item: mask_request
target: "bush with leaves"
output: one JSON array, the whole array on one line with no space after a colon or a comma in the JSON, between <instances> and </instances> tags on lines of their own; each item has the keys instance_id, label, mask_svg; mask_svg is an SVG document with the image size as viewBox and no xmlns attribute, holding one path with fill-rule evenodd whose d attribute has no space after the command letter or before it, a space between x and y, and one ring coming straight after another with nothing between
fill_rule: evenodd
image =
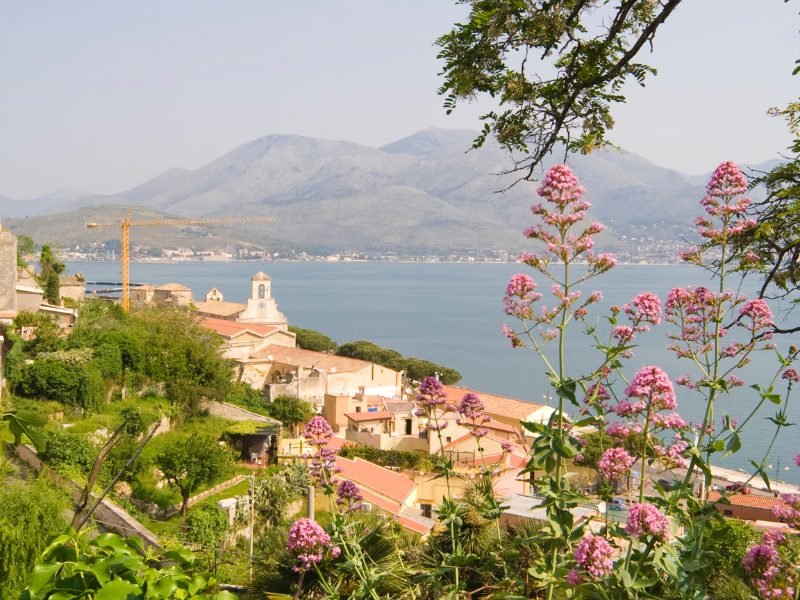
<instances>
[{"instance_id":1,"label":"bush with leaves","mask_svg":"<svg viewBox=\"0 0 800 600\"><path fill-rule=\"evenodd\" d=\"M372 342L360 340L346 343L340 346L336 351L337 355L348 357L371 362L399 371L406 371L408 377L414 380L420 380L428 376L438 375L441 381L448 385L457 383L461 378L461 374L455 370L426 360L415 358L407 358L395 350L383 348Z\"/></svg>"},{"instance_id":2,"label":"bush with leaves","mask_svg":"<svg viewBox=\"0 0 800 600\"><path fill-rule=\"evenodd\" d=\"M271 403L267 404L267 414L271 417L279 421L293 432L297 426L309 420L316 412L314 406L308 401L292 396L281 395L274 399Z\"/></svg>"},{"instance_id":3,"label":"bush with leaves","mask_svg":"<svg viewBox=\"0 0 800 600\"><path fill-rule=\"evenodd\" d=\"M46 444L45 449L38 455L58 472L70 473L68 467L73 467L83 474L88 474L94 459L95 450L85 436L76 434L67 429L58 429L47 430Z\"/></svg>"},{"instance_id":4,"label":"bush with leaves","mask_svg":"<svg viewBox=\"0 0 800 600\"><path fill-rule=\"evenodd\" d=\"M202 503L190 511L186 519L187 533L188 540L199 545L205 549L213 549L219 546L224 537L229 525L227 513L214 503Z\"/></svg>"},{"instance_id":5,"label":"bush with leaves","mask_svg":"<svg viewBox=\"0 0 800 600\"><path fill-rule=\"evenodd\" d=\"M33 568L43 550L47 547L49 538L62 531L68 525L63 515L69 504L65 493L43 477L30 482L17 482L0 485L0 600L16 600L22 590L28 582Z\"/></svg>"},{"instance_id":6,"label":"bush with leaves","mask_svg":"<svg viewBox=\"0 0 800 600\"><path fill-rule=\"evenodd\" d=\"M22 370L13 388L14 392L23 396L57 401L71 406L89 411L96 410L105 400L105 385L98 369L91 362L84 364L73 364L48 358L36 360Z\"/></svg>"},{"instance_id":7,"label":"bush with leaves","mask_svg":"<svg viewBox=\"0 0 800 600\"><path fill-rule=\"evenodd\" d=\"M229 394L226 399L227 402L239 406L256 413L269 416L269 403L262 393L246 383L242 382L235 382Z\"/></svg>"},{"instance_id":8,"label":"bush with leaves","mask_svg":"<svg viewBox=\"0 0 800 600\"><path fill-rule=\"evenodd\" d=\"M362 444L349 444L342 447L339 452L339 455L346 458L361 458L378 465L389 467L398 467L405 470L424 471L430 471L432 468L432 463L429 455L419 452L395 450L385 450Z\"/></svg>"},{"instance_id":9,"label":"bush with leaves","mask_svg":"<svg viewBox=\"0 0 800 600\"><path fill-rule=\"evenodd\" d=\"M185 548L180 547L160 555L145 547L139 537L124 538L112 533L105 533L89 541L73 531L56 537L44 551L34 571L30 584L20 595L20 600L68 598L93 598L97 600L143 600L147 598L186 599L236 600L236 596L226 591L219 591L216 580L196 568L194 554Z\"/></svg>"}]
</instances>

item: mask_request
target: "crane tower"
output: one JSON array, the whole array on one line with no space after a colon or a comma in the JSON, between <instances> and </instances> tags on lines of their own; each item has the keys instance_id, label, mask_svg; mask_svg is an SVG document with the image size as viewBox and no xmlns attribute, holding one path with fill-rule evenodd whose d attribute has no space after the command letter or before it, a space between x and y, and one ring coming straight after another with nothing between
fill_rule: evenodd
<instances>
[{"instance_id":1,"label":"crane tower","mask_svg":"<svg viewBox=\"0 0 800 600\"><path fill-rule=\"evenodd\" d=\"M225 224L259 222L275 222L274 218L270 216L243 216L212 218L182 218L170 219L132 220L130 211L119 223L101 223L91 222L86 224L87 228L93 229L109 227L120 227L121 235L122 288L122 306L124 311L128 313L130 306L130 266L129 245L130 227L171 226L178 226L216 224Z\"/></svg>"}]
</instances>

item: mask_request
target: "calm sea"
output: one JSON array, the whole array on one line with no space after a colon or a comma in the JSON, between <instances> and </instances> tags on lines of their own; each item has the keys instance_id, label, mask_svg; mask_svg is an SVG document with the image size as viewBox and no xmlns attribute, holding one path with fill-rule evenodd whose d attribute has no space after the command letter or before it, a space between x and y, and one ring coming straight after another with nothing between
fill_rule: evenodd
<instances>
[{"instance_id":1,"label":"calm sea","mask_svg":"<svg viewBox=\"0 0 800 600\"><path fill-rule=\"evenodd\" d=\"M261 269L272 277L272 295L291 324L321 331L339 342L365 339L414 357L424 358L459 370L463 376L461 384L477 390L542 403L553 403L544 371L537 356L527 349L512 349L498 330L509 319L502 313L502 298L508 277L525 269L517 264L456 263L324 262L234 263L195 262L163 264L135 263L130 266L132 282L159 284L175 281L192 288L195 298L202 298L212 286L221 289L226 300L244 302L250 293L250 277ZM624 304L641 291L653 291L663 299L671 287L709 284L706 274L696 267L682 266L620 266L588 284L587 291L602 290L605 298L596 315L612 304ZM669 327L662 325L640 339L628 372L647 364L659 364L673 377L694 373L688 361L677 361L665 348ZM774 429L767 419L775 410L772 404L745 429L746 448L722 464L735 468L750 468L749 459L760 461ZM793 458L800 450L800 429L793 427L783 431L768 461L773 479L778 468L782 480L800 483L800 468L794 465ZM598 364L598 354L586 337L577 335L570 339L569 363L576 373ZM68 264L70 273L81 271L89 281L120 281L119 263L85 262ZM762 353L743 374L748 384L767 381L778 367L772 353ZM747 388L718 405L718 410L741 419L757 397ZM698 397L679 387L679 410L686 420L701 420L704 409ZM800 422L800 398L789 407L790 422ZM777 340L782 348L800 341L797 336ZM548 292L550 286L542 283L540 291Z\"/></svg>"}]
</instances>

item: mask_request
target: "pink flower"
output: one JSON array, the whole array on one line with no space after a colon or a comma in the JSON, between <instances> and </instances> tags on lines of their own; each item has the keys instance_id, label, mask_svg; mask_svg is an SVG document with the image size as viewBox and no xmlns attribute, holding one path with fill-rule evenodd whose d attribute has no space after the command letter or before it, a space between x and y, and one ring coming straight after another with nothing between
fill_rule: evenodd
<instances>
[{"instance_id":1,"label":"pink flower","mask_svg":"<svg viewBox=\"0 0 800 600\"><path fill-rule=\"evenodd\" d=\"M772 328L773 324L773 314L768 304L763 299L754 299L745 303L740 310L740 315L752 318L752 327L755 331L767 328Z\"/></svg>"},{"instance_id":2,"label":"pink flower","mask_svg":"<svg viewBox=\"0 0 800 600\"><path fill-rule=\"evenodd\" d=\"M292 568L297 572L309 570L322 561L326 553L334 558L340 554L340 548L332 546L330 537L321 526L312 520L305 518L301 518L293 523L290 527L286 547L294 555L300 563Z\"/></svg>"},{"instance_id":3,"label":"pink flower","mask_svg":"<svg viewBox=\"0 0 800 600\"><path fill-rule=\"evenodd\" d=\"M661 321L661 302L657 295L650 292L646 292L638 295L633 299L631 305L626 305L623 307L630 320L637 324L645 321L657 326Z\"/></svg>"},{"instance_id":4,"label":"pink flower","mask_svg":"<svg viewBox=\"0 0 800 600\"><path fill-rule=\"evenodd\" d=\"M339 483L337 490L337 504L345 505L348 509L348 511L358 508L360 503L363 498L357 485L351 481L345 480Z\"/></svg>"},{"instance_id":5,"label":"pink flower","mask_svg":"<svg viewBox=\"0 0 800 600\"><path fill-rule=\"evenodd\" d=\"M443 385L435 376L426 376L422 381L417 391L416 398L422 406L430 408L440 406L446 404L446 396Z\"/></svg>"},{"instance_id":6,"label":"pink flower","mask_svg":"<svg viewBox=\"0 0 800 600\"><path fill-rule=\"evenodd\" d=\"M614 553L613 548L603 537L587 534L576 547L573 553L575 559L578 565L585 569L593 578L601 578L608 574L613 568L613 564L611 558Z\"/></svg>"},{"instance_id":7,"label":"pink flower","mask_svg":"<svg viewBox=\"0 0 800 600\"><path fill-rule=\"evenodd\" d=\"M630 506L629 515L625 527L625 531L633 537L642 537L648 535L653 536L656 540L663 541L670 537L669 528L669 520L654 505L647 503L635 503Z\"/></svg>"},{"instance_id":8,"label":"pink flower","mask_svg":"<svg viewBox=\"0 0 800 600\"><path fill-rule=\"evenodd\" d=\"M800 454L798 454L794 459L796 465L799 466L800 466Z\"/></svg>"},{"instance_id":9,"label":"pink flower","mask_svg":"<svg viewBox=\"0 0 800 600\"><path fill-rule=\"evenodd\" d=\"M567 573L566 580L570 585L575 586L579 585L581 580L579 573L576 570L572 569Z\"/></svg>"},{"instance_id":10,"label":"pink flower","mask_svg":"<svg viewBox=\"0 0 800 600\"><path fill-rule=\"evenodd\" d=\"M307 423L304 429L303 435L312 445L320 447L328 444L333 436L332 428L324 418L320 416L313 416Z\"/></svg>"},{"instance_id":11,"label":"pink flower","mask_svg":"<svg viewBox=\"0 0 800 600\"><path fill-rule=\"evenodd\" d=\"M535 291L537 286L536 282L532 278L526 274L515 274L510 280L506 289L506 294L503 300L505 307L505 313L523 319L530 319L533 315L531 304L541 299L541 294Z\"/></svg>"},{"instance_id":12,"label":"pink flower","mask_svg":"<svg viewBox=\"0 0 800 600\"><path fill-rule=\"evenodd\" d=\"M666 373L657 366L645 366L636 373L625 392L627 396L639 398L649 402L652 408L659 410L673 410L676 406L676 399L673 386Z\"/></svg>"},{"instance_id":13,"label":"pink flower","mask_svg":"<svg viewBox=\"0 0 800 600\"><path fill-rule=\"evenodd\" d=\"M624 448L610 448L604 452L598 462L598 470L607 481L616 481L626 476L635 462L635 458L630 455Z\"/></svg>"},{"instance_id":14,"label":"pink flower","mask_svg":"<svg viewBox=\"0 0 800 600\"><path fill-rule=\"evenodd\" d=\"M800 382L800 376L795 369L790 368L786 369L782 375L782 378L791 382Z\"/></svg>"}]
</instances>

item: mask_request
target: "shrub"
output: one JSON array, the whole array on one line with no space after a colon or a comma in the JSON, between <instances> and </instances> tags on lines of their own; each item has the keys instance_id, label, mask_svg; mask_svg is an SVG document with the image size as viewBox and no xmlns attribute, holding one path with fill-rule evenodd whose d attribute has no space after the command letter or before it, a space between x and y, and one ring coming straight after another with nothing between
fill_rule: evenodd
<instances>
[{"instance_id":1,"label":"shrub","mask_svg":"<svg viewBox=\"0 0 800 600\"><path fill-rule=\"evenodd\" d=\"M103 377L108 379L119 380L121 376L123 367L122 354L119 346L108 342L104 342L95 349L93 362Z\"/></svg>"},{"instance_id":2,"label":"shrub","mask_svg":"<svg viewBox=\"0 0 800 600\"><path fill-rule=\"evenodd\" d=\"M337 343L329 337L317 331L293 326L289 326L289 331L295 333L297 346L303 349L321 352L335 353L337 349Z\"/></svg>"},{"instance_id":3,"label":"shrub","mask_svg":"<svg viewBox=\"0 0 800 600\"><path fill-rule=\"evenodd\" d=\"M218 546L222 540L228 528L228 517L226 513L214 503L203 503L191 510L188 515L187 520L187 536L190 541L199 544L205 548L214 548Z\"/></svg>"},{"instance_id":4,"label":"shrub","mask_svg":"<svg viewBox=\"0 0 800 600\"><path fill-rule=\"evenodd\" d=\"M84 474L88 473L94 460L94 450L85 436L76 434L68 430L52 429L47 432L46 448L38 455L55 469L60 471L63 466L71 466L75 467Z\"/></svg>"}]
</instances>

